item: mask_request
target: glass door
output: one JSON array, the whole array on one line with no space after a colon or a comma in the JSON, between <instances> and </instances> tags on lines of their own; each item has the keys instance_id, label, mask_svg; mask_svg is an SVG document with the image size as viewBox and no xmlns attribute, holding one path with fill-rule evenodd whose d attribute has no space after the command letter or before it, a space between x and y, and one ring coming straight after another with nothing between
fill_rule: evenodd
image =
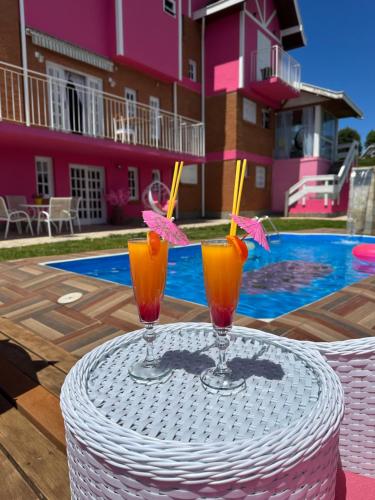
<instances>
[{"instance_id":1,"label":"glass door","mask_svg":"<svg viewBox=\"0 0 375 500\"><path fill-rule=\"evenodd\" d=\"M80 211L79 215L82 224L98 224L106 222L106 210L104 198L105 185L104 182L104 168L100 167L92 167L77 165L70 165L70 171L71 193L72 197L81 197Z\"/></svg>"}]
</instances>

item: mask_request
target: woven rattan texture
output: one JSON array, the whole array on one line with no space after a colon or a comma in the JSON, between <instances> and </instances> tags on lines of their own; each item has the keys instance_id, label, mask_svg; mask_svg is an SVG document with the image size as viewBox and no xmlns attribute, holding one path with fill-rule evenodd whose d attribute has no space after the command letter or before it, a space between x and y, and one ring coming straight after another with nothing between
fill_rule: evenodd
<instances>
[{"instance_id":1,"label":"woven rattan texture","mask_svg":"<svg viewBox=\"0 0 375 500\"><path fill-rule=\"evenodd\" d=\"M230 397L211 394L204 390L199 375L206 367L213 366L217 353L211 328L177 328L173 331L161 328L155 348L162 353L162 362L175 370L171 379L164 384L145 386L135 382L127 375L127 367L145 355L145 347L142 338L109 352L93 366L87 382L88 396L95 406L111 421L141 434L160 439L187 442L215 442L259 438L266 436L272 431L289 426L311 411L319 396L320 382L312 367L296 353L276 344L253 339L249 336L234 336L228 354L235 377L246 377L248 389Z\"/></svg>"},{"instance_id":2,"label":"woven rattan texture","mask_svg":"<svg viewBox=\"0 0 375 500\"><path fill-rule=\"evenodd\" d=\"M94 350L79 361L67 377L61 393L61 402L67 433L67 442L72 492L74 498L101 498L190 499L209 498L300 499L304 498L333 499L338 451L338 429L343 413L343 398L342 389L338 379L318 352L294 343L290 352L263 341L270 338L258 331L235 327L234 332L240 337L244 335L254 339L251 356L257 355L256 360L261 360L279 353L282 358L298 360L305 364L312 380L316 377L318 392L308 389L312 396L310 407L306 404L299 418L290 419L289 423L260 436L256 434L239 437L242 430L236 433L232 430L229 439L199 441L191 437L183 442L153 436L148 423L142 432L129 429L124 418L119 425L112 416L108 416L108 398L94 396L94 387L102 385L104 367L99 365L109 356L117 356L116 351L132 349L129 344L138 341L139 332L115 339ZM185 339L190 338L186 331L199 332L199 338L210 345L206 332L209 325L178 324L162 327L166 333L162 343L164 352L169 351L181 329L185 331ZM122 395L122 401L132 404L129 398L131 387L117 382L112 383ZM187 436L194 436L189 414L180 416L188 422L180 423L177 428L187 430ZM201 414L218 415L219 411L210 408L202 398ZM267 380L264 373L250 376L248 386L259 383L257 379ZM290 369L280 358L275 361L287 374ZM163 399L163 387L157 385L152 388ZM212 428L211 421L207 422L203 419L200 425ZM230 403L220 401L224 408L230 408ZM177 395L175 403L177 407L182 395ZM165 432L164 438L172 435L170 429ZM164 419L155 411L154 416L160 420ZM269 407L269 415L277 408ZM184 367L178 370L183 378ZM114 412L121 416L117 405ZM173 409L173 419L179 414ZM235 342L240 350L240 340ZM194 351L201 349L198 343ZM246 358L243 350L240 357ZM171 378L165 385L173 383ZM303 408L299 403L296 408Z\"/></svg>"}]
</instances>

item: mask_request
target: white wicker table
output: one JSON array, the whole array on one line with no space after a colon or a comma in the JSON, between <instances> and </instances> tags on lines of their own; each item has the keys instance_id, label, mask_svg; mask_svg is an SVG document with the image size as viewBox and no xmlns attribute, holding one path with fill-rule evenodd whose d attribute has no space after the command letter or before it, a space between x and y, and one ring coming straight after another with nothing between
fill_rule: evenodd
<instances>
[{"instance_id":1,"label":"white wicker table","mask_svg":"<svg viewBox=\"0 0 375 500\"><path fill-rule=\"evenodd\" d=\"M164 384L146 386L135 383L127 374L128 365L143 357L145 347L139 331L111 340L89 353L76 364L67 377L61 393L61 404L65 422L72 497L76 499L86 498L135 499L204 499L208 498L273 500L300 499L333 499L338 457L338 432L343 413L343 392L337 376L316 350L298 344L287 346L256 330L234 327L228 358L235 376L246 377L246 390L232 396L222 396L205 392L198 375L217 357L212 330L209 324L178 323L159 326L155 348L163 354L163 361L175 369L172 377Z\"/></svg>"}]
</instances>

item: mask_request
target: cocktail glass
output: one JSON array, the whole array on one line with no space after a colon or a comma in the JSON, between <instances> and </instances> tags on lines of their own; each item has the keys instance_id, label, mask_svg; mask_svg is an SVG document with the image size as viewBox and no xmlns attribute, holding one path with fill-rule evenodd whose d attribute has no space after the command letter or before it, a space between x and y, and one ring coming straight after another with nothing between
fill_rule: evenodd
<instances>
[{"instance_id":1,"label":"cocktail glass","mask_svg":"<svg viewBox=\"0 0 375 500\"><path fill-rule=\"evenodd\" d=\"M209 307L211 319L216 336L216 341L219 352L219 361L215 367L205 370L201 376L202 382L206 388L228 394L240 390L245 383L244 378L234 378L231 369L227 366L226 352L230 342L228 335L232 327L233 315L236 309L239 297L242 276L243 262L237 248L232 244L224 240L211 240L202 242L202 258L206 295Z\"/></svg>"},{"instance_id":2,"label":"cocktail glass","mask_svg":"<svg viewBox=\"0 0 375 500\"><path fill-rule=\"evenodd\" d=\"M144 326L144 330L143 337L146 342L146 356L143 361L133 364L129 369L129 373L136 381L144 383L153 383L166 380L171 373L170 369L160 364L160 358L155 357L153 343L156 337L154 327L159 318L161 301L163 297L166 280L168 256L168 242L161 240L157 249L151 247L146 239L133 239L128 241L128 246L131 276L133 285L133 290L138 310L140 320Z\"/></svg>"}]
</instances>

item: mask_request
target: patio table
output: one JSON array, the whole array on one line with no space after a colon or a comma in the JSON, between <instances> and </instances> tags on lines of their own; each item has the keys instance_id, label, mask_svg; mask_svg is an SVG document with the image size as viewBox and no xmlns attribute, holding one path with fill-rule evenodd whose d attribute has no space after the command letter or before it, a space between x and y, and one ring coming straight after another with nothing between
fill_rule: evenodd
<instances>
[{"instance_id":1,"label":"patio table","mask_svg":"<svg viewBox=\"0 0 375 500\"><path fill-rule=\"evenodd\" d=\"M32 219L33 221L37 220L39 212L44 211L48 211L49 207L49 204L20 204L20 207L24 208L22 209L27 209L32 211L33 214ZM36 233L39 234L39 233L40 232Z\"/></svg>"},{"instance_id":2,"label":"patio table","mask_svg":"<svg viewBox=\"0 0 375 500\"><path fill-rule=\"evenodd\" d=\"M213 366L217 351L211 325L203 323L177 323L158 326L155 348L162 356L162 362L173 368L173 374L165 383L148 385L138 384L128 376L128 365L143 358L145 349L141 330L114 339L98 347L83 357L69 373L62 388L61 405L65 424L72 497L76 499L84 498L167 499L201 499L205 498L274 500L299 499L333 499L338 459L338 432L343 413L343 393L338 377L315 349L298 344L287 346L280 342L270 340L268 335L253 329L234 327L228 357L234 376L246 378L246 389L231 396L215 394L206 391L200 382L200 373L208 366Z\"/></svg>"}]
</instances>

